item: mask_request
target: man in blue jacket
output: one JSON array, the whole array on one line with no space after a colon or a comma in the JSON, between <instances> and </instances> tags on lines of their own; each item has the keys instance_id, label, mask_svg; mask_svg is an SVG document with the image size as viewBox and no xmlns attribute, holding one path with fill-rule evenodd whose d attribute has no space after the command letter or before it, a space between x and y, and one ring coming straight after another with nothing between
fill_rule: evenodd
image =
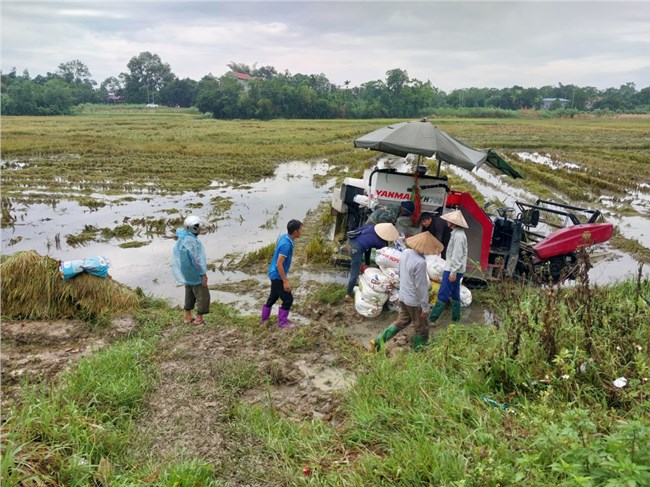
<instances>
[{"instance_id":1,"label":"man in blue jacket","mask_svg":"<svg viewBox=\"0 0 650 487\"><path fill-rule=\"evenodd\" d=\"M271 288L269 296L266 303L262 308L261 323L266 322L270 316L272 307L279 298L283 301L278 313L278 326L281 328L291 328L295 325L288 320L289 313L293 300L292 289L287 277L291 263L295 240L301 236L303 224L297 220L290 220L287 225L287 233L280 236L277 241L274 253L269 269L268 274L271 281Z\"/></svg>"},{"instance_id":2,"label":"man in blue jacket","mask_svg":"<svg viewBox=\"0 0 650 487\"><path fill-rule=\"evenodd\" d=\"M349 242L351 249L351 261L350 274L346 294L345 301L350 302L354 301L354 288L357 283L358 278L365 254L366 265L368 265L370 260L370 252L373 248L378 249L387 246L388 242L393 242L399 238L399 233L392 223L378 223L380 224L364 226L358 229L356 236L350 238Z\"/></svg>"},{"instance_id":3,"label":"man in blue jacket","mask_svg":"<svg viewBox=\"0 0 650 487\"><path fill-rule=\"evenodd\" d=\"M190 215L184 220L184 228L179 228L176 233L178 238L173 251L172 271L176 281L185 286L185 297L184 308L185 314L184 323L200 325L205 323L203 315L209 313L210 295L207 285L207 265L205 251L203 245L198 239L198 235L205 225L198 216ZM196 304L197 310L196 318L192 318L192 311Z\"/></svg>"}]
</instances>

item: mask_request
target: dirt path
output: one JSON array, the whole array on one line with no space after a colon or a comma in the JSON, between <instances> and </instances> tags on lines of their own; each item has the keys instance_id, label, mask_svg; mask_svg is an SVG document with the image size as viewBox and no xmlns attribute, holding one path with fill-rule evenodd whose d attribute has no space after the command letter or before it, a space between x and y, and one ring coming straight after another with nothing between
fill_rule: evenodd
<instances>
[{"instance_id":1,"label":"dirt path","mask_svg":"<svg viewBox=\"0 0 650 487\"><path fill-rule=\"evenodd\" d=\"M258 405L290 420L317 419L336 427L342 420L340 394L357 380L351 368L356 351L367 346L369 340L391 323L397 313L385 310L377 319L367 319L357 314L352 304L337 306L303 304L294 315L299 326L289 331L275 327L276 316L271 317L272 326L239 328L233 324L210 322L202 326L173 325L165 329L158 345L157 360L158 385L147 399L144 413L136 425L138 442L136 454L148 455L142 461L153 460L160 464L194 458L209 462L226 485L273 485L272 469L279 466L260 451L261 446L237 424L236 408ZM133 318L119 318L103 329L81 321L21 322L3 322L2 327L2 378L3 408L16 398L24 381L48 383L81 358L130 333L137 326ZM409 347L413 332L410 328L389 343L388 354ZM464 310L467 320L475 319L478 311ZM447 316L431 333L444 329L448 320Z\"/></svg>"},{"instance_id":2,"label":"dirt path","mask_svg":"<svg viewBox=\"0 0 650 487\"><path fill-rule=\"evenodd\" d=\"M250 482L254 485L268 485L270 478L262 479L267 468L254 440L246 436L232 424L233 410L239 403L269 407L284 418L319 419L334 425L339 421L340 395L336 393L348 387L355 381L354 374L346 368L347 360L336 351L341 348L341 338L335 338L328 328L315 322L308 326L285 331L274 326L252 330L209 324L199 327L179 325L166 330L158 351L159 386L147 400L147 413L138 424L139 436L151 445L148 453L159 460L173 461L186 457L203 459L214 465L224 480L229 478L233 485Z\"/></svg>"}]
</instances>

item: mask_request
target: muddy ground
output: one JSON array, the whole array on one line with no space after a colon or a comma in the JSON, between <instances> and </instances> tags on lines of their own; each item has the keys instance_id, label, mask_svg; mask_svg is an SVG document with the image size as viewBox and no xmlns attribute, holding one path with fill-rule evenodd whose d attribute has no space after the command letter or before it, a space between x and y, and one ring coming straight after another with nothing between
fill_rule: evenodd
<instances>
[{"instance_id":1,"label":"muddy ground","mask_svg":"<svg viewBox=\"0 0 650 487\"><path fill-rule=\"evenodd\" d=\"M163 330L157 353L158 386L147 399L144 413L136 426L138 441L145 444L149 457L141 461L171 462L186 458L200 458L214 465L220 477L230 485L271 485L274 480L268 469L272 462L261 454L254 438L232 424L233 410L238 404L263 406L286 418L320 420L336 427L341 421L341 392L354 383L353 356L365 350L369 340L388 325L397 316L395 311L384 311L378 318L368 319L358 315L352 303L339 306L304 303L295 314L298 327L291 330L277 328L277 306L268 326L245 329L233 325L211 322L211 315L206 316L207 324L200 326L182 324L182 310L178 310L178 322ZM108 327L98 329L82 321L7 321L2 324L2 404L4 409L16 399L24 381L49 383L79 359L136 330L136 322L128 317L113 320ZM410 328L390 342L388 354L407 349L413 332ZM443 329L450 317L444 316L440 325L431 328L433 333ZM464 310L467 321L473 320L471 307Z\"/></svg>"},{"instance_id":2,"label":"muddy ground","mask_svg":"<svg viewBox=\"0 0 650 487\"><path fill-rule=\"evenodd\" d=\"M114 318L108 326L100 327L78 320L38 321L3 321L1 328L1 349L2 405L3 409L18 395L23 384L49 382L79 359L104 347L108 344L127 335L135 329L136 323L133 317Z\"/></svg>"}]
</instances>

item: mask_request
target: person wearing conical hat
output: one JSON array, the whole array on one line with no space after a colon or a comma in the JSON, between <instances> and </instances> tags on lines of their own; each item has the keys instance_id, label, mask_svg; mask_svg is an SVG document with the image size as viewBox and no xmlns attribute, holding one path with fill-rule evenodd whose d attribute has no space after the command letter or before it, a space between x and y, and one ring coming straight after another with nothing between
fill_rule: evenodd
<instances>
[{"instance_id":1,"label":"person wearing conical hat","mask_svg":"<svg viewBox=\"0 0 650 487\"><path fill-rule=\"evenodd\" d=\"M359 276L363 258L365 257L366 266L370 264L370 251L374 248L376 249L385 247L388 242L393 242L399 238L399 233L392 223L380 223L375 225L370 225L359 228L356 235L349 240L351 251L351 262L350 273L345 300L347 302L352 302L354 299L353 292Z\"/></svg>"},{"instance_id":2,"label":"person wearing conical hat","mask_svg":"<svg viewBox=\"0 0 650 487\"><path fill-rule=\"evenodd\" d=\"M464 230L468 225L460 210L456 210L442 215L441 218L447 221L448 226L451 228L451 235L447 249L447 255L440 288L438 292L436 303L430 313L428 319L429 322L436 322L444 310L448 301L451 297L452 303L452 320L458 322L461 316L460 285L462 277L466 270L466 266L468 251L467 237Z\"/></svg>"},{"instance_id":3,"label":"person wearing conical hat","mask_svg":"<svg viewBox=\"0 0 650 487\"><path fill-rule=\"evenodd\" d=\"M441 208L436 213L424 212L420 214L420 223L422 226L422 231L428 231L438 240L443 244L444 248L441 254L442 259L446 259L446 250L448 246L451 235L451 229L447 226L447 221L441 218Z\"/></svg>"},{"instance_id":4,"label":"person wearing conical hat","mask_svg":"<svg viewBox=\"0 0 650 487\"><path fill-rule=\"evenodd\" d=\"M389 340L412 323L415 327L414 348L416 352L428 344L429 328L427 317L430 311L428 290L429 285L425 255L432 255L439 254L444 246L428 232L423 232L405 239L405 243L409 247L401 254L399 268L400 279L399 296L399 311L396 320L375 339L370 344L371 351L378 351Z\"/></svg>"}]
</instances>

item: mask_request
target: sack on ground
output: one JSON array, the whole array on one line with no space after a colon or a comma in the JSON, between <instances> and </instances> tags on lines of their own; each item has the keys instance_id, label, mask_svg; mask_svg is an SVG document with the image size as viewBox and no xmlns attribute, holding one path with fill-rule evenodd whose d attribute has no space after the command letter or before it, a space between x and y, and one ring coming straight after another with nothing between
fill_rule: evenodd
<instances>
[{"instance_id":1,"label":"sack on ground","mask_svg":"<svg viewBox=\"0 0 650 487\"><path fill-rule=\"evenodd\" d=\"M427 264L427 273L429 277L432 281L440 282L442 279L442 275L444 271L445 264L445 260L439 255L427 255L425 257Z\"/></svg>"},{"instance_id":2,"label":"sack on ground","mask_svg":"<svg viewBox=\"0 0 650 487\"><path fill-rule=\"evenodd\" d=\"M376 264L382 269L382 271L386 268L399 268L399 265L401 253L400 251L394 248L390 247L384 247L377 250L376 254L375 259Z\"/></svg>"},{"instance_id":3,"label":"sack on ground","mask_svg":"<svg viewBox=\"0 0 650 487\"><path fill-rule=\"evenodd\" d=\"M362 294L357 286L355 289L355 310L361 315L368 318L373 318L378 316L382 313L383 305L377 305L371 304L367 302L362 298Z\"/></svg>"},{"instance_id":4,"label":"sack on ground","mask_svg":"<svg viewBox=\"0 0 650 487\"><path fill-rule=\"evenodd\" d=\"M387 292L391 285L389 280L379 268L368 267L360 278L364 279L365 283L369 287L376 292Z\"/></svg>"},{"instance_id":5,"label":"sack on ground","mask_svg":"<svg viewBox=\"0 0 650 487\"><path fill-rule=\"evenodd\" d=\"M465 286L461 284L460 289L461 306L466 307L470 305L472 301L472 294L470 290Z\"/></svg>"},{"instance_id":6,"label":"sack on ground","mask_svg":"<svg viewBox=\"0 0 650 487\"><path fill-rule=\"evenodd\" d=\"M400 283L399 268L383 268L382 272L390 284L391 288L399 288Z\"/></svg>"},{"instance_id":7,"label":"sack on ground","mask_svg":"<svg viewBox=\"0 0 650 487\"><path fill-rule=\"evenodd\" d=\"M386 291L376 292L367 284L367 280L363 277L359 280L359 290L362 299L370 304L382 306L386 302L388 298L388 294Z\"/></svg>"}]
</instances>

